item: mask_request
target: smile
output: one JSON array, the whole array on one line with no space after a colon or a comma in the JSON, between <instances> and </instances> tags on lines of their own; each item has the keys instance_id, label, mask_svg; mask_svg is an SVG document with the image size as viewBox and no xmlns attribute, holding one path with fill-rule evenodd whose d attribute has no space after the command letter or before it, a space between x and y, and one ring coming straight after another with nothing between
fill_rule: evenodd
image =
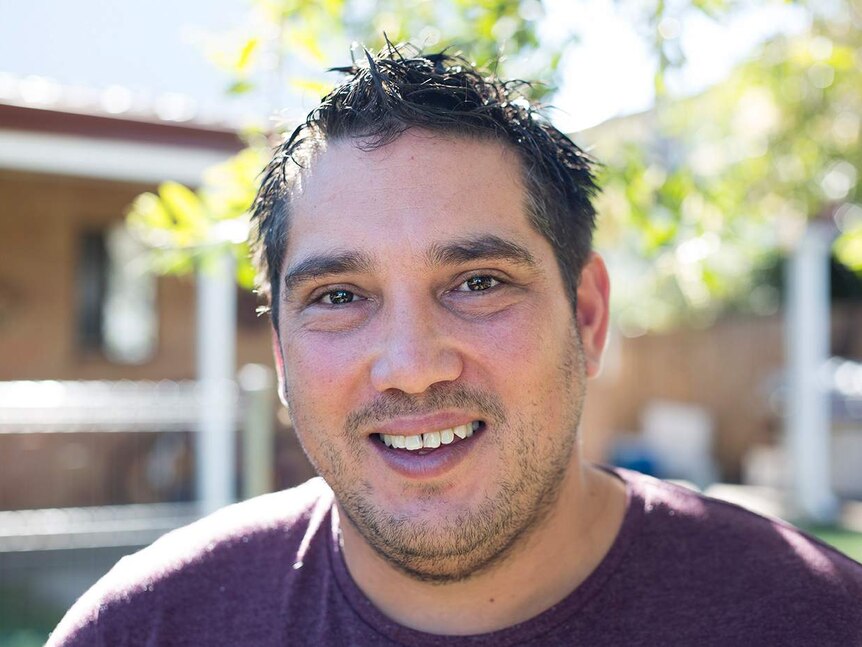
<instances>
[{"instance_id":1,"label":"smile","mask_svg":"<svg viewBox=\"0 0 862 647\"><path fill-rule=\"evenodd\" d=\"M456 439L463 440L472 436L474 432L479 430L483 423L479 420L459 426L421 434L407 436L403 435L377 434L379 440L387 446L397 449L405 449L409 451L416 451L424 449L434 449L457 442Z\"/></svg>"}]
</instances>

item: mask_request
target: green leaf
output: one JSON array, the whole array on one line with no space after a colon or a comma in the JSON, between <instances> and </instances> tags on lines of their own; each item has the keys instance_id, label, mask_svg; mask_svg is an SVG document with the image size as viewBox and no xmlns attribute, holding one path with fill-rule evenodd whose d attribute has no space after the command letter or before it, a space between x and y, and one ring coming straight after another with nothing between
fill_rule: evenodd
<instances>
[{"instance_id":1,"label":"green leaf","mask_svg":"<svg viewBox=\"0 0 862 647\"><path fill-rule=\"evenodd\" d=\"M172 227L173 221L157 195L148 192L140 195L135 199L130 208L128 214L128 220L130 225L137 228L156 229L163 230Z\"/></svg>"},{"instance_id":2,"label":"green leaf","mask_svg":"<svg viewBox=\"0 0 862 647\"><path fill-rule=\"evenodd\" d=\"M329 93L333 87L332 83L308 78L291 78L289 82L290 86L302 92L308 93L316 97L322 97Z\"/></svg>"},{"instance_id":3,"label":"green leaf","mask_svg":"<svg viewBox=\"0 0 862 647\"><path fill-rule=\"evenodd\" d=\"M235 95L239 95L246 94L252 91L256 87L253 83L247 80L236 80L230 84L226 90L228 94Z\"/></svg>"},{"instance_id":4,"label":"green leaf","mask_svg":"<svg viewBox=\"0 0 862 647\"><path fill-rule=\"evenodd\" d=\"M208 221L201 199L192 191L186 187L176 182L165 182L159 186L159 196L163 206L176 224L176 229L184 234L184 238L190 243L192 238L203 237L207 229Z\"/></svg>"},{"instance_id":5,"label":"green leaf","mask_svg":"<svg viewBox=\"0 0 862 647\"><path fill-rule=\"evenodd\" d=\"M291 31L288 39L291 49L301 52L304 55L309 57L311 61L321 65L326 60L326 55L320 45L318 34L315 30L306 28L300 28Z\"/></svg>"},{"instance_id":6,"label":"green leaf","mask_svg":"<svg viewBox=\"0 0 862 647\"><path fill-rule=\"evenodd\" d=\"M835 241L834 248L834 252L837 259L847 267L856 272L862 274L862 224L846 231Z\"/></svg>"},{"instance_id":7,"label":"green leaf","mask_svg":"<svg viewBox=\"0 0 862 647\"><path fill-rule=\"evenodd\" d=\"M241 254L238 259L236 275L237 282L243 289L250 290L255 288L256 271L249 259L247 249L242 250L246 253Z\"/></svg>"},{"instance_id":8,"label":"green leaf","mask_svg":"<svg viewBox=\"0 0 862 647\"><path fill-rule=\"evenodd\" d=\"M236 64L236 69L239 73L243 73L247 71L251 64L255 53L261 41L256 36L248 39L241 49Z\"/></svg>"}]
</instances>

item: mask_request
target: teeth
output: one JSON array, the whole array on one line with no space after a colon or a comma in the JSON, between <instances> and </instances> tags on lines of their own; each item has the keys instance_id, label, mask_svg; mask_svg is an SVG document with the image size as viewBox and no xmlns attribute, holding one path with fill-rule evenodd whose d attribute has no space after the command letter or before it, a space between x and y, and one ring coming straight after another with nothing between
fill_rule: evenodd
<instances>
[{"instance_id":1,"label":"teeth","mask_svg":"<svg viewBox=\"0 0 862 647\"><path fill-rule=\"evenodd\" d=\"M456 436L461 439L469 438L481 424L477 421L460 426L424 434L407 436L399 435L379 434L385 446L413 451L425 448L433 449L453 443Z\"/></svg>"},{"instance_id":2,"label":"teeth","mask_svg":"<svg viewBox=\"0 0 862 647\"><path fill-rule=\"evenodd\" d=\"M438 448L441 444L441 433L437 431L423 434L423 446L426 448Z\"/></svg>"}]
</instances>

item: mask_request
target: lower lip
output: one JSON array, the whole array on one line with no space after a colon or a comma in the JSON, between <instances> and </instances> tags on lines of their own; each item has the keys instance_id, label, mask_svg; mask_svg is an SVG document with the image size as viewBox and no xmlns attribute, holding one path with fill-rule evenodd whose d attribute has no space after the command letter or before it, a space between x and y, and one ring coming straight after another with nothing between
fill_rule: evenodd
<instances>
[{"instance_id":1,"label":"lower lip","mask_svg":"<svg viewBox=\"0 0 862 647\"><path fill-rule=\"evenodd\" d=\"M484 433L482 428L466 439L422 453L422 449L414 451L387 447L376 436L368 437L380 456L393 471L404 477L416 479L427 479L440 476L451 470L464 460L477 445Z\"/></svg>"}]
</instances>

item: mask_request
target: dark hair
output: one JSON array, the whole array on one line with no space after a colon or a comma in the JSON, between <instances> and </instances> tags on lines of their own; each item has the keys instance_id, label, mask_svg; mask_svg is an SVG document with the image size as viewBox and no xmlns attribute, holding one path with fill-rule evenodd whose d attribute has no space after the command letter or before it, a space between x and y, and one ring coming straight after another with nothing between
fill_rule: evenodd
<instances>
[{"instance_id":1,"label":"dark hair","mask_svg":"<svg viewBox=\"0 0 862 647\"><path fill-rule=\"evenodd\" d=\"M504 143L516 151L522 164L530 222L552 245L570 299L574 307L579 276L590 252L596 213L591 200L597 191L591 158L539 114L537 106L526 99L521 91L530 84L520 81L501 81L491 74L484 75L461 58L443 53L423 55L410 45L388 45L376 57L366 51L367 64L332 69L348 74L350 78L330 92L278 148L266 169L251 213L255 230L253 245L258 271L259 293L268 298L273 325L278 329L279 274L287 244L291 192L299 170L311 162L314 151L320 142L353 139L365 151L385 146L410 128Z\"/></svg>"}]
</instances>

